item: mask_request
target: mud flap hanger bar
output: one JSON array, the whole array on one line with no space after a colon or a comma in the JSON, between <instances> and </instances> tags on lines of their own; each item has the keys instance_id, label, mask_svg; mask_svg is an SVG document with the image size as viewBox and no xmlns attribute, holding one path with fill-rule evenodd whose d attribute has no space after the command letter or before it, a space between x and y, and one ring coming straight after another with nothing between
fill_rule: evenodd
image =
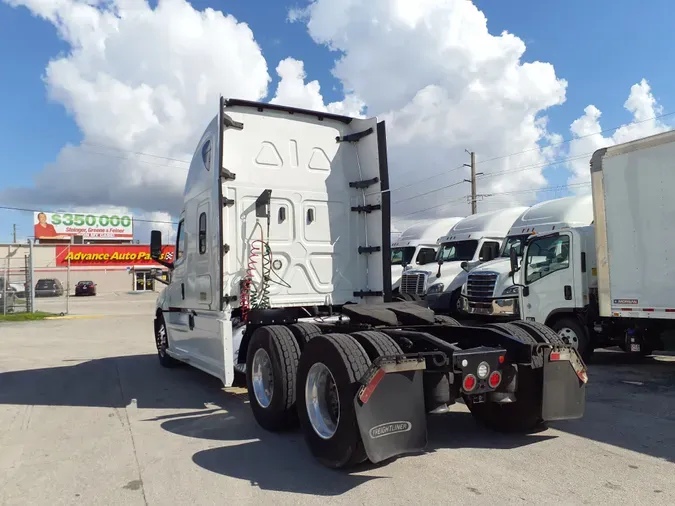
<instances>
[{"instance_id":1,"label":"mud flap hanger bar","mask_svg":"<svg viewBox=\"0 0 675 506\"><path fill-rule=\"evenodd\" d=\"M386 374L402 372L418 371L422 371L426 369L426 358L430 356L436 365L442 365L448 361L447 355L442 352L428 352L422 353L379 357L375 359L366 373L360 380L361 386L357 394L357 399L363 404L367 403L370 398L377 387Z\"/></svg>"}]
</instances>

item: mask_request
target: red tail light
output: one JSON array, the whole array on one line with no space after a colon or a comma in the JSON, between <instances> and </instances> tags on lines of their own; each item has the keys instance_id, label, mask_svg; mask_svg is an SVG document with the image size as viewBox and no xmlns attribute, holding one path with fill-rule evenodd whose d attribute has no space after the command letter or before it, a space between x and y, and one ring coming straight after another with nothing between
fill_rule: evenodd
<instances>
[{"instance_id":1,"label":"red tail light","mask_svg":"<svg viewBox=\"0 0 675 506\"><path fill-rule=\"evenodd\" d=\"M502 375L500 371L494 371L489 377L489 386L494 389L498 387L501 382L502 378Z\"/></svg>"},{"instance_id":2,"label":"red tail light","mask_svg":"<svg viewBox=\"0 0 675 506\"><path fill-rule=\"evenodd\" d=\"M465 391L469 392L475 389L475 388L477 384L477 380L475 376L471 374L468 374L464 379L463 383L463 387Z\"/></svg>"}]
</instances>

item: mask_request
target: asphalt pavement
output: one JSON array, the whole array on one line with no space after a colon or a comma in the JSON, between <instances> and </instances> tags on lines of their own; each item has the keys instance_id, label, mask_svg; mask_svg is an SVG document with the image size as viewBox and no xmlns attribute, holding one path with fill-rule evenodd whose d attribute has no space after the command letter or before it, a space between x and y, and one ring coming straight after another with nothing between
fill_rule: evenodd
<instances>
[{"instance_id":1,"label":"asphalt pavement","mask_svg":"<svg viewBox=\"0 0 675 506\"><path fill-rule=\"evenodd\" d=\"M82 319L0 324L0 505L84 504L88 505L315 504L490 504L675 504L675 363L668 357L638 362L620 353L601 352L590 367L587 410L584 419L551 424L548 430L529 436L499 435L477 427L463 404L454 405L450 414L429 417L429 445L425 454L402 457L381 465L364 465L350 473L327 470L312 459L299 432L271 435L255 425L243 388L223 389L218 380L187 366L171 370L160 368L155 354L152 333L152 296L118 304L114 310L125 316L109 316L98 306L104 299L81 302Z\"/></svg>"}]
</instances>

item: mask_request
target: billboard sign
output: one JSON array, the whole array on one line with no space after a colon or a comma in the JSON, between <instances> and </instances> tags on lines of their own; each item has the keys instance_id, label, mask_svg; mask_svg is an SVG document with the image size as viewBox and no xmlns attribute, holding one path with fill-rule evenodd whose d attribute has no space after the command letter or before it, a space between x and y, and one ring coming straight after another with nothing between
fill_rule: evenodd
<instances>
[{"instance_id":1,"label":"billboard sign","mask_svg":"<svg viewBox=\"0 0 675 506\"><path fill-rule=\"evenodd\" d=\"M74 245L70 246L56 246L56 265L60 267L66 267L70 261L70 266L116 266L120 267L131 266L149 266L157 268L162 268L150 256L150 245ZM163 247L160 259L170 262L174 260L176 246L168 245Z\"/></svg>"},{"instance_id":2,"label":"billboard sign","mask_svg":"<svg viewBox=\"0 0 675 506\"><path fill-rule=\"evenodd\" d=\"M76 235L88 240L133 240L133 220L131 215L122 214L66 213L34 212L34 235L36 239L69 239Z\"/></svg>"}]
</instances>

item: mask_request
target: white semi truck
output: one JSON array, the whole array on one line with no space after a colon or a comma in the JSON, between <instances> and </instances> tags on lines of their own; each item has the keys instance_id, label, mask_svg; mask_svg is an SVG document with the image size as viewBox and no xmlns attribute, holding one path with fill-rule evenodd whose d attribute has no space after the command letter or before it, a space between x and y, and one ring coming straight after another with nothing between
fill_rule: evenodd
<instances>
[{"instance_id":1,"label":"white semi truck","mask_svg":"<svg viewBox=\"0 0 675 506\"><path fill-rule=\"evenodd\" d=\"M461 287L466 279L467 272L484 262L490 261L498 255L501 245L513 222L527 208L523 207L513 207L468 216L446 230L445 235L438 238L439 247L434 268L408 270L402 275L401 292L425 296L428 306L439 313L455 314L459 307L459 298Z\"/></svg>"},{"instance_id":2,"label":"white semi truck","mask_svg":"<svg viewBox=\"0 0 675 506\"><path fill-rule=\"evenodd\" d=\"M463 219L462 217L451 217L425 221L421 223L417 223L405 229L392 246L391 260L392 276L392 288L395 294L400 292L401 277L404 271L422 266L427 266L436 262L436 256L439 245L438 238L444 234L457 223ZM404 288L403 293L408 293Z\"/></svg>"},{"instance_id":3,"label":"white semi truck","mask_svg":"<svg viewBox=\"0 0 675 506\"><path fill-rule=\"evenodd\" d=\"M154 323L155 341L160 364L168 368L187 363L232 385L237 370L245 375L253 418L265 430L280 431L299 427L312 454L328 468L345 468L370 459L373 463L425 448L427 436L425 415L462 399L478 422L497 430L531 431L547 421L582 417L585 404L586 367L577 352L546 327L525 322L466 327L415 302L391 302L390 205L385 126L375 118L361 119L276 105L221 98L219 110L199 140L189 169L177 233L175 261L162 260L162 232L152 231L150 250L153 259L171 270L170 281L158 297Z\"/></svg>"},{"instance_id":4,"label":"white semi truck","mask_svg":"<svg viewBox=\"0 0 675 506\"><path fill-rule=\"evenodd\" d=\"M461 290L461 309L466 314L480 318L484 321L506 321L519 318L518 297L519 271L510 276L510 249L514 248L519 259L522 257L524 243L531 235L546 233L567 227L590 226L593 221L593 201L590 195L554 199L538 203L527 209L515 221L502 245L498 258L478 266L469 273Z\"/></svg>"},{"instance_id":5,"label":"white semi truck","mask_svg":"<svg viewBox=\"0 0 675 506\"><path fill-rule=\"evenodd\" d=\"M675 130L665 133L598 150L591 157L591 175L594 216L594 226L564 228L547 234L531 236L526 244L522 265L518 266L516 251L511 249L511 269L521 271L519 296L521 319L547 324L577 348L587 358L595 348L619 345L627 352L647 354L663 347L662 331L675 328L675 299L670 252L675 250L675 200L670 189L675 187Z\"/></svg>"}]
</instances>

